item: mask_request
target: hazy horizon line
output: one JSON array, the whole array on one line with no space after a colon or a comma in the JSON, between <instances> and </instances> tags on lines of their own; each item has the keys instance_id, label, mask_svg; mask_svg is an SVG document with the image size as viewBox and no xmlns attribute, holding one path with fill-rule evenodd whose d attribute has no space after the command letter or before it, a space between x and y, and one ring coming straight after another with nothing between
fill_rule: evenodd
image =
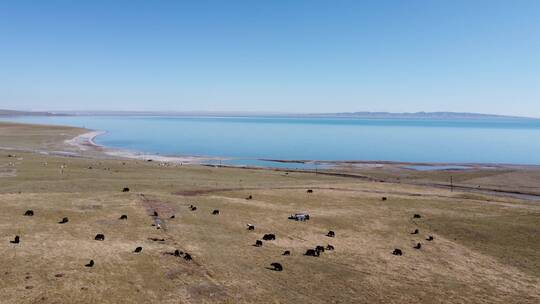
<instances>
[{"instance_id":1,"label":"hazy horizon line","mask_svg":"<svg viewBox=\"0 0 540 304\"><path fill-rule=\"evenodd\" d=\"M529 119L540 119L540 117L514 115L498 114L475 112L451 111L422 111L400 112L378 111L352 111L330 112L296 112L243 110L242 111L234 110L219 110L215 111L205 110L188 110L184 111L176 110L38 110L16 109L0 109L0 111L26 112L31 113L66 114L76 115L79 114L95 114L102 115L111 114L138 115L173 115L177 114L182 115L277 115L287 116L291 115L314 116L319 115L348 116L346 115L355 116L367 115L374 116L378 115L397 116L423 116L436 115L440 116L444 115L486 117L514 118Z\"/></svg>"}]
</instances>

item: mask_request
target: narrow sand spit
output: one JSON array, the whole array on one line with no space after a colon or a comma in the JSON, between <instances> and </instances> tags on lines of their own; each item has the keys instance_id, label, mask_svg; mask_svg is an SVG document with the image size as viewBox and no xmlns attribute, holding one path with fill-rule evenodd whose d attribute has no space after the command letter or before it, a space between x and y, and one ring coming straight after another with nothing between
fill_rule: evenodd
<instances>
[{"instance_id":1,"label":"narrow sand spit","mask_svg":"<svg viewBox=\"0 0 540 304\"><path fill-rule=\"evenodd\" d=\"M92 131L76 136L75 138L68 140L65 141L65 143L71 146L73 146L77 148L82 151L88 151L88 150L97 148L103 146L97 145L94 141L94 140L97 136L105 134L107 132L101 131Z\"/></svg>"}]
</instances>

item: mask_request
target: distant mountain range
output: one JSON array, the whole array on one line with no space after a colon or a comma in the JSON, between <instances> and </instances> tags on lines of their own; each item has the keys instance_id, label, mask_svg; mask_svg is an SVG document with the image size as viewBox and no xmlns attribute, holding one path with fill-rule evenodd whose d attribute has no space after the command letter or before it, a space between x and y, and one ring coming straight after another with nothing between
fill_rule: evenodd
<instances>
[{"instance_id":1,"label":"distant mountain range","mask_svg":"<svg viewBox=\"0 0 540 304\"><path fill-rule=\"evenodd\" d=\"M227 117L244 116L283 117L302 117L325 118L350 118L373 119L510 119L514 120L519 119L538 119L536 118L475 113L461 112L419 112L409 113L373 112L356 112L297 114L277 113L245 112L227 112L193 111L188 112L144 111L68 111L46 112L3 110L0 109L0 117L17 116L216 116Z\"/></svg>"}]
</instances>

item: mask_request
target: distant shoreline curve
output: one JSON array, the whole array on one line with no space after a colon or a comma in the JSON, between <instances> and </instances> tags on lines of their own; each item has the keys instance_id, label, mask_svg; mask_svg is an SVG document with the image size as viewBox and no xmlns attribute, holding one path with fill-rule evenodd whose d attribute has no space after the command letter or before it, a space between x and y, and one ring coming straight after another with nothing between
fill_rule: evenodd
<instances>
[{"instance_id":1,"label":"distant shoreline curve","mask_svg":"<svg viewBox=\"0 0 540 304\"><path fill-rule=\"evenodd\" d=\"M107 134L107 131L92 130L81 134L69 140L66 140L65 143L82 151L87 151L92 150L100 154L104 154L111 157L116 157L141 160L152 161L175 163L196 164L206 164L203 162L235 159L230 157L217 157L178 155L162 155L109 147L104 146L96 143L95 139L99 136ZM465 166L474 169L492 167L538 167L540 165L522 164L488 163L464 163L442 162L412 162L379 160L307 160L255 158L255 160L278 163L304 164L311 163L319 164L334 167L350 165L387 165L410 166ZM244 167L239 165L224 165L222 166L240 167ZM270 166L260 166L263 168L274 168ZM252 166L243 166L247 168Z\"/></svg>"}]
</instances>

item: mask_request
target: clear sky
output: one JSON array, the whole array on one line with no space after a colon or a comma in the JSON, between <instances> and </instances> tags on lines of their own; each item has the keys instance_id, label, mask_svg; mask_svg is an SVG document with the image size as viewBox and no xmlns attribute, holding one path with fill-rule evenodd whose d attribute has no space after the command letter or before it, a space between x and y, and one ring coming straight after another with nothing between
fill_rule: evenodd
<instances>
[{"instance_id":1,"label":"clear sky","mask_svg":"<svg viewBox=\"0 0 540 304\"><path fill-rule=\"evenodd\" d=\"M363 111L461 111L521 115L540 117L540 1L535 0L369 1L310 0L234 1L134 1L51 1L0 0L0 108L31 110L133 110L220 111L321 112Z\"/></svg>"}]
</instances>

